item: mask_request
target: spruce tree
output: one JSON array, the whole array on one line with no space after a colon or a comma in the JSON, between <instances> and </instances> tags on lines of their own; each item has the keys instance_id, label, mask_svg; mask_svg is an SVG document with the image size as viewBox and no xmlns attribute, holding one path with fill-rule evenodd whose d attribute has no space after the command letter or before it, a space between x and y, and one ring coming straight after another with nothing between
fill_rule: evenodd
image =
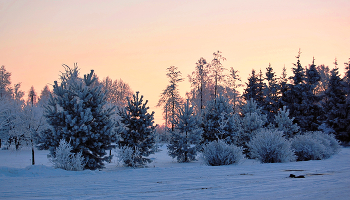
<instances>
[{"instance_id":1,"label":"spruce tree","mask_svg":"<svg viewBox=\"0 0 350 200\"><path fill-rule=\"evenodd\" d=\"M266 115L267 113L267 118L268 122L272 122L275 114L277 113L279 107L278 102L279 102L278 93L278 89L279 89L275 75L271 66L271 64L270 63L268 68L266 68L266 77L267 83L268 83L264 89L264 95L265 97L263 103L262 109L265 110Z\"/></svg>"},{"instance_id":2,"label":"spruce tree","mask_svg":"<svg viewBox=\"0 0 350 200\"><path fill-rule=\"evenodd\" d=\"M133 166L135 162L137 166L143 167L146 163L150 163L151 159L147 158L149 155L154 153L154 148L155 142L154 133L155 129L154 122L154 112L148 113L149 106L147 106L148 100L143 103L143 95L139 96L139 92L133 95L133 99L128 98L128 105L123 109L119 109L119 114L121 118L121 122L126 128L119 132L121 139L118 143L120 147L130 147L133 151L132 156L134 160L128 163L124 163L128 166Z\"/></svg>"},{"instance_id":3,"label":"spruce tree","mask_svg":"<svg viewBox=\"0 0 350 200\"><path fill-rule=\"evenodd\" d=\"M175 123L175 130L171 132L172 135L168 147L167 145L168 150L168 154L173 158L177 158L177 162L187 162L195 160L199 146L199 143L201 139L201 135L203 131L200 125L199 119L194 115L193 111L193 107L189 105L189 99L181 108L180 108L174 123Z\"/></svg>"},{"instance_id":4,"label":"spruce tree","mask_svg":"<svg viewBox=\"0 0 350 200\"><path fill-rule=\"evenodd\" d=\"M285 105L283 108L279 110L275 116L274 120L275 126L278 131L282 131L284 136L288 139L289 138L291 138L298 133L300 128L299 127L297 124L293 123L294 119L289 117L289 110L288 110Z\"/></svg>"},{"instance_id":5,"label":"spruce tree","mask_svg":"<svg viewBox=\"0 0 350 200\"><path fill-rule=\"evenodd\" d=\"M246 101L249 101L251 98L256 101L258 98L258 89L259 91L258 84L258 77L255 73L255 70L253 69L251 74L249 78L248 79L248 83L246 83L247 86L244 92L243 96Z\"/></svg>"},{"instance_id":6,"label":"spruce tree","mask_svg":"<svg viewBox=\"0 0 350 200\"><path fill-rule=\"evenodd\" d=\"M53 93L50 98L48 105L45 111L45 115L51 128L46 133L45 142L40 146L46 146L50 148L51 154L55 158L55 150L59 145L62 138L72 146L72 153L77 153L81 152L86 164L84 168L93 170L104 167L104 161L109 162L113 156L107 156L106 151L116 147L111 143L116 142L116 136L113 130L114 125L110 119L112 114L111 109L104 109L106 103L105 94L101 92L101 87L93 87L92 84L96 81L93 70L82 79L78 77L78 67L76 66L72 69L65 65L66 72L61 75L61 81L60 86L56 81L54 82Z\"/></svg>"},{"instance_id":7,"label":"spruce tree","mask_svg":"<svg viewBox=\"0 0 350 200\"><path fill-rule=\"evenodd\" d=\"M339 76L338 68L336 67L331 71L331 75L327 89L325 92L323 106L325 113L325 120L326 126L332 128L337 138L342 141L346 140L346 136L348 123L347 115L346 98L346 94L343 88L344 84L343 80Z\"/></svg>"}]
</instances>

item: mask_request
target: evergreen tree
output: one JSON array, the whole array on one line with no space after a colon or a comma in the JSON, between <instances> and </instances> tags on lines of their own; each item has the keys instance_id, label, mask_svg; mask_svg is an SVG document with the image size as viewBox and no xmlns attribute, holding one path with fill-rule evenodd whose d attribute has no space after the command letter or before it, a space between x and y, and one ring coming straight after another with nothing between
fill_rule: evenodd
<instances>
[{"instance_id":1,"label":"evergreen tree","mask_svg":"<svg viewBox=\"0 0 350 200\"><path fill-rule=\"evenodd\" d=\"M32 106L36 104L37 102L37 95L33 86L32 86L29 91L28 95L27 104L31 104Z\"/></svg>"},{"instance_id":2,"label":"evergreen tree","mask_svg":"<svg viewBox=\"0 0 350 200\"><path fill-rule=\"evenodd\" d=\"M225 140L231 140L231 135L235 132L236 128L233 121L233 114L234 112L231 104L229 104L229 100L225 97L220 95L215 99L209 101L207 106L204 111L203 116L202 126L204 132L202 136L203 138L202 143L207 143L212 141L216 141L220 139Z\"/></svg>"},{"instance_id":3,"label":"evergreen tree","mask_svg":"<svg viewBox=\"0 0 350 200\"><path fill-rule=\"evenodd\" d=\"M324 99L323 106L325 113L325 122L328 127L332 128L337 138L342 141L346 140L347 135L347 131L346 129L348 125L349 121L347 118L346 96L346 94L343 87L344 83L340 77L336 66L331 72L331 76L326 92L325 90L325 95Z\"/></svg>"},{"instance_id":4,"label":"evergreen tree","mask_svg":"<svg viewBox=\"0 0 350 200\"><path fill-rule=\"evenodd\" d=\"M277 84L277 81L275 77L275 73L273 71L273 67L272 69L271 64L270 63L268 68L266 68L267 72L266 73L266 77L267 83L268 83L264 89L264 95L265 97L263 103L262 109L265 110L266 115L267 113L267 118L268 122L272 122L273 120L273 118L277 112L279 108L278 102L279 102L278 94L278 90L279 88Z\"/></svg>"},{"instance_id":5,"label":"evergreen tree","mask_svg":"<svg viewBox=\"0 0 350 200\"><path fill-rule=\"evenodd\" d=\"M38 104L41 106L47 105L50 98L51 92L48 85L46 85L41 92L40 97L38 99Z\"/></svg>"},{"instance_id":6,"label":"evergreen tree","mask_svg":"<svg viewBox=\"0 0 350 200\"><path fill-rule=\"evenodd\" d=\"M267 122L267 120L266 115L262 113L261 109L256 102L251 98L246 104L242 106L242 110L241 112L242 116L240 124L241 125L240 136L240 144L238 145L242 146L247 147L246 145L250 140L256 133L259 130L264 127L264 126Z\"/></svg>"},{"instance_id":7,"label":"evergreen tree","mask_svg":"<svg viewBox=\"0 0 350 200\"><path fill-rule=\"evenodd\" d=\"M258 77L255 73L255 70L253 69L251 74L249 78L248 79L248 83L246 83L247 87L244 92L243 96L246 101L250 101L248 100L252 99L256 101L258 98L258 89L259 91L258 84Z\"/></svg>"},{"instance_id":8,"label":"evergreen tree","mask_svg":"<svg viewBox=\"0 0 350 200\"><path fill-rule=\"evenodd\" d=\"M293 123L294 118L290 118L289 115L289 110L288 110L285 105L283 108L279 110L275 116L274 123L275 121L275 125L278 131L282 131L284 136L288 139L289 138L291 138L299 132L299 127L298 125Z\"/></svg>"},{"instance_id":9,"label":"evergreen tree","mask_svg":"<svg viewBox=\"0 0 350 200\"><path fill-rule=\"evenodd\" d=\"M169 145L167 146L168 150L168 154L173 158L176 157L178 162L188 162L194 160L197 154L198 146L201 139L201 135L203 131L200 127L199 119L194 115L193 111L193 107L189 105L189 100L180 108L180 109L175 120L175 131L172 131L172 136Z\"/></svg>"},{"instance_id":10,"label":"evergreen tree","mask_svg":"<svg viewBox=\"0 0 350 200\"><path fill-rule=\"evenodd\" d=\"M139 97L139 92L136 92L136 95L133 95L133 99L131 101L128 97L128 104L124 109L119 109L119 114L121 118L121 123L125 125L126 128L120 133L119 132L121 139L118 143L120 147L125 147L132 148L133 160L127 161L129 163L124 163L128 166L133 166L135 162L137 166L143 166L147 163L150 163L151 161L147 156L154 153L154 146L155 142L154 133L155 129L154 122L154 111L150 115L148 112L149 107L147 106L148 100L143 104L143 96Z\"/></svg>"},{"instance_id":11,"label":"evergreen tree","mask_svg":"<svg viewBox=\"0 0 350 200\"><path fill-rule=\"evenodd\" d=\"M279 79L279 92L278 92L280 95L278 102L279 108L283 108L283 106L286 106L288 101L287 97L288 91L289 89L290 91L291 86L292 85L288 84L288 80L285 66L284 65L282 73Z\"/></svg>"},{"instance_id":12,"label":"evergreen tree","mask_svg":"<svg viewBox=\"0 0 350 200\"><path fill-rule=\"evenodd\" d=\"M41 145L50 147L51 155L55 156L55 150L59 145L62 138L72 146L72 153L77 153L81 152L85 160L85 169L91 169L93 170L104 167L104 161L109 162L113 156L107 156L106 150L110 150L116 146L111 144L116 141L116 136L113 130L114 125L111 120L112 109L104 109L106 103L105 94L101 91L101 87L92 87L97 78L93 78L94 71L87 75L82 79L78 77L78 68L76 64L73 69L65 65L64 66L66 70L60 77L62 82L59 86L56 80L53 89L53 94L50 99L45 111L45 115L52 130L46 132L46 141Z\"/></svg>"},{"instance_id":13,"label":"evergreen tree","mask_svg":"<svg viewBox=\"0 0 350 200\"><path fill-rule=\"evenodd\" d=\"M178 111L178 109L183 100L182 99L180 95L178 87L178 83L182 81L183 80L181 77L181 72L177 70L177 67L173 66L169 66L171 67L167 68L168 73L166 74L169 79L170 83L162 93L158 103L157 106L163 106L163 111L165 115L166 125L167 126L168 124L166 123L171 122L171 130L174 131L174 124ZM171 120L167 121L169 116ZM168 115L168 112L170 112L170 115Z\"/></svg>"}]
</instances>

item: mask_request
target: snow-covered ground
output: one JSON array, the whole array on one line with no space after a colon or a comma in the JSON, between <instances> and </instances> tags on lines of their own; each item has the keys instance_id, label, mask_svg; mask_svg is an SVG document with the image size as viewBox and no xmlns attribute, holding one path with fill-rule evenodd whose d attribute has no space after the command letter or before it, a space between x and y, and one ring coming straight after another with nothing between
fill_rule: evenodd
<instances>
[{"instance_id":1,"label":"snow-covered ground","mask_svg":"<svg viewBox=\"0 0 350 200\"><path fill-rule=\"evenodd\" d=\"M350 199L350 148L342 148L340 153L327 160L269 164L261 164L253 160L245 160L240 165L220 166L216 167L203 165L201 161L189 163L177 163L167 155L165 144L161 151L152 156L154 162L150 164L148 168L135 169L122 167L114 161L106 166L102 171L92 171L88 170L77 172L67 171L52 168L52 164L47 159L47 151L36 151L36 165L31 167L31 150L16 151L8 150L0 150L0 199L335 199ZM289 178L289 174L305 175L305 178Z\"/></svg>"}]
</instances>

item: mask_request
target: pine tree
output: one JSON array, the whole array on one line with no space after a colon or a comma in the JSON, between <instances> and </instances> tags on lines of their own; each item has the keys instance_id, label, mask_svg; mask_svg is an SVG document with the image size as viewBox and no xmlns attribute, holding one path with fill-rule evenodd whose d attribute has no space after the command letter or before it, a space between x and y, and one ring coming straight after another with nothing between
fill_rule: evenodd
<instances>
[{"instance_id":1,"label":"pine tree","mask_svg":"<svg viewBox=\"0 0 350 200\"><path fill-rule=\"evenodd\" d=\"M183 80L181 77L181 72L177 70L177 67L173 66L169 66L171 67L167 68L168 73L166 74L169 79L170 83L162 93L158 103L157 106L163 106L163 109L165 116L166 123L171 121L171 130L174 131L174 127L175 117L177 116L178 110L178 109L183 101L180 95L178 87L178 83L182 81ZM168 112L170 112L170 115L168 115ZM170 120L168 120L168 117L170 117ZM166 126L168 125L167 123Z\"/></svg>"},{"instance_id":2,"label":"pine tree","mask_svg":"<svg viewBox=\"0 0 350 200\"><path fill-rule=\"evenodd\" d=\"M37 95L33 86L32 86L29 91L28 95L27 104L36 105L37 101Z\"/></svg>"},{"instance_id":3,"label":"pine tree","mask_svg":"<svg viewBox=\"0 0 350 200\"><path fill-rule=\"evenodd\" d=\"M60 76L61 82L60 86L55 80L53 90L53 94L50 99L45 111L45 115L52 130L47 131L46 140L42 146L50 146L51 156L55 156L55 150L59 145L62 138L72 146L72 153L77 153L81 152L85 160L85 169L91 169L93 170L104 167L104 161L109 162L113 156L107 156L106 151L116 147L111 143L116 142L116 136L113 130L114 125L111 120L112 109L105 109L106 100L105 95L101 90L101 87L92 87L95 80L93 70L82 79L78 77L79 71L77 65L72 69L65 65L66 72Z\"/></svg>"},{"instance_id":4,"label":"pine tree","mask_svg":"<svg viewBox=\"0 0 350 200\"><path fill-rule=\"evenodd\" d=\"M193 111L193 107L189 105L189 100L180 108L178 115L177 113L176 121L174 122L176 126L174 131L172 131L172 135L168 147L168 153L172 158L176 157L178 162L187 162L195 160L200 140L201 140L201 135L203 131L200 127L199 119L194 115Z\"/></svg>"},{"instance_id":5,"label":"pine tree","mask_svg":"<svg viewBox=\"0 0 350 200\"><path fill-rule=\"evenodd\" d=\"M118 143L120 147L127 147L132 148L133 152L133 156L134 160L128 163L124 163L128 166L133 166L135 162L137 166L143 166L147 163L150 163L151 161L147 156L154 153L154 146L155 142L154 135L155 128L154 123L154 111L150 115L148 112L149 107L147 106L148 100L143 104L143 96L139 97L139 92L136 92L136 95L133 95L133 99L131 101L128 97L128 104L124 109L120 109L119 112L121 118L120 122L124 124L126 128L120 133L119 132L121 139Z\"/></svg>"},{"instance_id":6,"label":"pine tree","mask_svg":"<svg viewBox=\"0 0 350 200\"><path fill-rule=\"evenodd\" d=\"M204 132L202 136L203 138L202 143L207 143L212 141L216 141L220 139L225 140L231 140L231 135L235 132L236 128L233 121L233 114L234 112L231 104L229 104L229 100L225 97L220 95L215 99L209 101L207 106L203 114L202 126Z\"/></svg>"}]
</instances>

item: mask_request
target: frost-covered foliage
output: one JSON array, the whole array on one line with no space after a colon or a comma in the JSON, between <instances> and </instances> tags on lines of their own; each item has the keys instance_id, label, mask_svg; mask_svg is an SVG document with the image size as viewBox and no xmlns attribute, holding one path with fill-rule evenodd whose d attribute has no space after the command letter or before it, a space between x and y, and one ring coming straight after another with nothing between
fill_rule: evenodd
<instances>
[{"instance_id":1,"label":"frost-covered foliage","mask_svg":"<svg viewBox=\"0 0 350 200\"><path fill-rule=\"evenodd\" d=\"M63 139L61 139L59 143L59 146L56 148L55 153L51 161L53 164L55 168L59 168L70 171L82 171L84 168L85 162L81 152L76 153L72 153L72 146Z\"/></svg>"},{"instance_id":2,"label":"frost-covered foliage","mask_svg":"<svg viewBox=\"0 0 350 200\"><path fill-rule=\"evenodd\" d=\"M293 118L289 118L289 110L285 107L287 106L283 106L283 108L279 110L275 116L275 123L277 130L282 131L284 135L287 139L292 137L296 134L297 134L299 130L299 126L298 125L293 123L294 117Z\"/></svg>"},{"instance_id":3,"label":"frost-covered foliage","mask_svg":"<svg viewBox=\"0 0 350 200\"><path fill-rule=\"evenodd\" d=\"M154 133L155 129L154 122L154 111L150 115L148 112L147 100L143 104L143 96L139 97L139 92L136 92L136 95L133 95L133 100L128 99L128 106L125 107L125 109L119 109L120 122L126 126L119 133L121 139L118 143L120 147L129 147L133 150L133 154L132 158L135 158L135 161L124 163L128 166L133 167L134 163L138 166L142 166L151 161L147 156L154 153L154 148L155 142ZM140 151L139 155L136 151L137 148Z\"/></svg>"},{"instance_id":4,"label":"frost-covered foliage","mask_svg":"<svg viewBox=\"0 0 350 200\"><path fill-rule=\"evenodd\" d=\"M205 109L203 116L203 139L202 143L207 143L215 140L222 139L226 139L231 136L231 135L237 128L232 120L233 112L233 108L231 104L229 104L229 100L221 95L216 98L210 101Z\"/></svg>"},{"instance_id":5,"label":"frost-covered foliage","mask_svg":"<svg viewBox=\"0 0 350 200\"><path fill-rule=\"evenodd\" d=\"M219 141L213 141L205 145L202 154L204 162L208 165L214 166L227 165L234 164L238 164L243 157L243 151L241 147L238 147L232 144L230 145L226 143L222 140L217 140Z\"/></svg>"},{"instance_id":6,"label":"frost-covered foliage","mask_svg":"<svg viewBox=\"0 0 350 200\"><path fill-rule=\"evenodd\" d=\"M240 143L239 145L245 146L251 139L255 135L257 131L264 127L264 126L267 122L266 115L262 114L261 112L261 108L258 108L258 106L256 102L252 99L251 99L243 106L242 107L242 112L241 112L243 117L241 120L241 126Z\"/></svg>"},{"instance_id":7,"label":"frost-covered foliage","mask_svg":"<svg viewBox=\"0 0 350 200\"><path fill-rule=\"evenodd\" d=\"M200 123L198 118L194 115L193 111L193 107L189 105L189 100L179 109L179 112L176 117L176 121L174 123L175 127L175 131L173 131L171 136L170 143L167 147L168 149L168 153L172 158L176 157L178 162L187 162L195 160L196 155L199 148L199 143L201 139L201 135L203 132L202 128L200 128Z\"/></svg>"},{"instance_id":8,"label":"frost-covered foliage","mask_svg":"<svg viewBox=\"0 0 350 200\"><path fill-rule=\"evenodd\" d=\"M334 137L335 136L319 131L315 131L317 132L308 132L303 135L298 135L291 139L291 145L297 157L298 162L299 161L314 160L319 160L326 159L339 152L340 148L340 146L338 142Z\"/></svg>"},{"instance_id":9,"label":"frost-covered foliage","mask_svg":"<svg viewBox=\"0 0 350 200\"><path fill-rule=\"evenodd\" d=\"M277 163L295 161L295 156L291 146L290 142L283 137L283 132L281 131L266 129L261 129L252 139L248 144L250 152L250 157L258 160L263 163Z\"/></svg>"},{"instance_id":10,"label":"frost-covered foliage","mask_svg":"<svg viewBox=\"0 0 350 200\"><path fill-rule=\"evenodd\" d=\"M45 111L45 116L52 129L44 132L49 135L44 137L43 145L38 146L46 146L50 148L51 154L54 154L55 148L59 146L59 141L62 139L69 141L72 146L72 152L75 153L81 152L86 162L85 168L93 170L104 167L104 161L109 162L113 156L108 156L106 150L110 150L116 146L112 143L116 141L116 135L114 131L114 125L111 119L112 109L105 107L106 103L105 95L101 90L101 86L93 86L96 79L92 70L90 74L85 75L83 79L78 77L78 69L76 65L73 70L67 66L66 73L62 73L60 86L55 80L53 94L50 98L49 103Z\"/></svg>"},{"instance_id":11,"label":"frost-covered foliage","mask_svg":"<svg viewBox=\"0 0 350 200\"><path fill-rule=\"evenodd\" d=\"M143 167L142 157L141 153L139 148L135 146L135 147L124 146L117 149L117 155L118 161L123 163L124 166L129 167L137 168L138 167Z\"/></svg>"}]
</instances>

